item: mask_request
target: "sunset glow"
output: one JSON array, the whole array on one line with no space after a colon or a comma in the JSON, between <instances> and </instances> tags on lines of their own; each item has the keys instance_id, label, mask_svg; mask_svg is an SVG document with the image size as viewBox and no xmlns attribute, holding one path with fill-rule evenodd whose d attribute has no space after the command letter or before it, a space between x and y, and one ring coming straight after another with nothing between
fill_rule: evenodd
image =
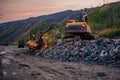
<instances>
[{"instance_id":1,"label":"sunset glow","mask_svg":"<svg viewBox=\"0 0 120 80\"><path fill-rule=\"evenodd\" d=\"M67 10L79 10L86 7L89 7L94 6L92 7L103 5L103 0L0 0L0 23L11 21L25 19L30 17L34 17L42 15L45 15L53 13L62 11ZM106 0L106 3L115 2L119 1L117 0Z\"/></svg>"}]
</instances>

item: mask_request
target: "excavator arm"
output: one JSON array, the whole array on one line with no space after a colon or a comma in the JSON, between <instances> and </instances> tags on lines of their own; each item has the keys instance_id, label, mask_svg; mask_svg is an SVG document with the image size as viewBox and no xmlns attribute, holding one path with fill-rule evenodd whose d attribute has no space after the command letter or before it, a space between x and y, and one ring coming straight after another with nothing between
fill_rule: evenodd
<instances>
[{"instance_id":1,"label":"excavator arm","mask_svg":"<svg viewBox=\"0 0 120 80\"><path fill-rule=\"evenodd\" d=\"M47 32L51 30L52 30L58 39L62 38L61 37L60 33L54 25L50 25L50 26L45 28L41 31L40 32L38 41L37 41L35 36L33 35L35 34L30 33L30 40L26 43L28 44L30 49L32 48L40 50L44 45L45 44L43 39L42 38L43 35Z\"/></svg>"},{"instance_id":2,"label":"excavator arm","mask_svg":"<svg viewBox=\"0 0 120 80\"><path fill-rule=\"evenodd\" d=\"M39 36L40 40L42 36L47 32L51 30L55 33L56 37L59 38L61 37L60 33L54 25L50 25L50 26L44 29L40 32L40 38Z\"/></svg>"}]
</instances>

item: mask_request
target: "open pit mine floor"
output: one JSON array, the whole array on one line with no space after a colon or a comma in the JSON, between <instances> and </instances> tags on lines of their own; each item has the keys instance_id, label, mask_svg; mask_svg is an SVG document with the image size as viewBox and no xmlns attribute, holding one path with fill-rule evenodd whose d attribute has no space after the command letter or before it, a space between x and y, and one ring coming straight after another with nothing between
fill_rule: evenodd
<instances>
[{"instance_id":1,"label":"open pit mine floor","mask_svg":"<svg viewBox=\"0 0 120 80\"><path fill-rule=\"evenodd\" d=\"M35 56L26 54L28 48L17 48L17 46L0 46L0 80L120 80L120 68L116 68L104 65L100 65L83 62L84 61L78 62L74 62L64 61L54 60L47 58L39 56Z\"/></svg>"}]
</instances>

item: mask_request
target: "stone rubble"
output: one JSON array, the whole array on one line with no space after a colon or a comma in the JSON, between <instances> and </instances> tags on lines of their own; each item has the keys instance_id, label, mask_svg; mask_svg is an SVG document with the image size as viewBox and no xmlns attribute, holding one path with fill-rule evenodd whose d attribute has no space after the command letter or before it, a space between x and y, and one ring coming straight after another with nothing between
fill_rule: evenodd
<instances>
[{"instance_id":1,"label":"stone rubble","mask_svg":"<svg viewBox=\"0 0 120 80\"><path fill-rule=\"evenodd\" d=\"M118 39L113 39L101 38L101 39L89 41L83 41L75 42L72 44L67 45L67 42L66 44L56 45L55 47L45 50L43 50L37 53L36 55L37 55L48 58L62 61L72 61L81 62L79 61L93 62L98 64L107 65L112 64L113 66L113 64L117 66L118 67L120 67L120 41L119 37Z\"/></svg>"}]
</instances>

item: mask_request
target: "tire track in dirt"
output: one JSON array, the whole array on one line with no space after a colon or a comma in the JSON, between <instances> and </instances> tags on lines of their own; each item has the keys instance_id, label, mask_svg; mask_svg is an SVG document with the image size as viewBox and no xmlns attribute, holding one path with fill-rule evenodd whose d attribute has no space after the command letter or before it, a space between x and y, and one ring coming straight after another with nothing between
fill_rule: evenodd
<instances>
[{"instance_id":1,"label":"tire track in dirt","mask_svg":"<svg viewBox=\"0 0 120 80\"><path fill-rule=\"evenodd\" d=\"M66 74L57 70L47 67L43 66L39 66L40 69L50 74L52 74L58 79L60 79L64 77L64 80L65 80L69 79L70 80L70 78L71 77Z\"/></svg>"}]
</instances>

